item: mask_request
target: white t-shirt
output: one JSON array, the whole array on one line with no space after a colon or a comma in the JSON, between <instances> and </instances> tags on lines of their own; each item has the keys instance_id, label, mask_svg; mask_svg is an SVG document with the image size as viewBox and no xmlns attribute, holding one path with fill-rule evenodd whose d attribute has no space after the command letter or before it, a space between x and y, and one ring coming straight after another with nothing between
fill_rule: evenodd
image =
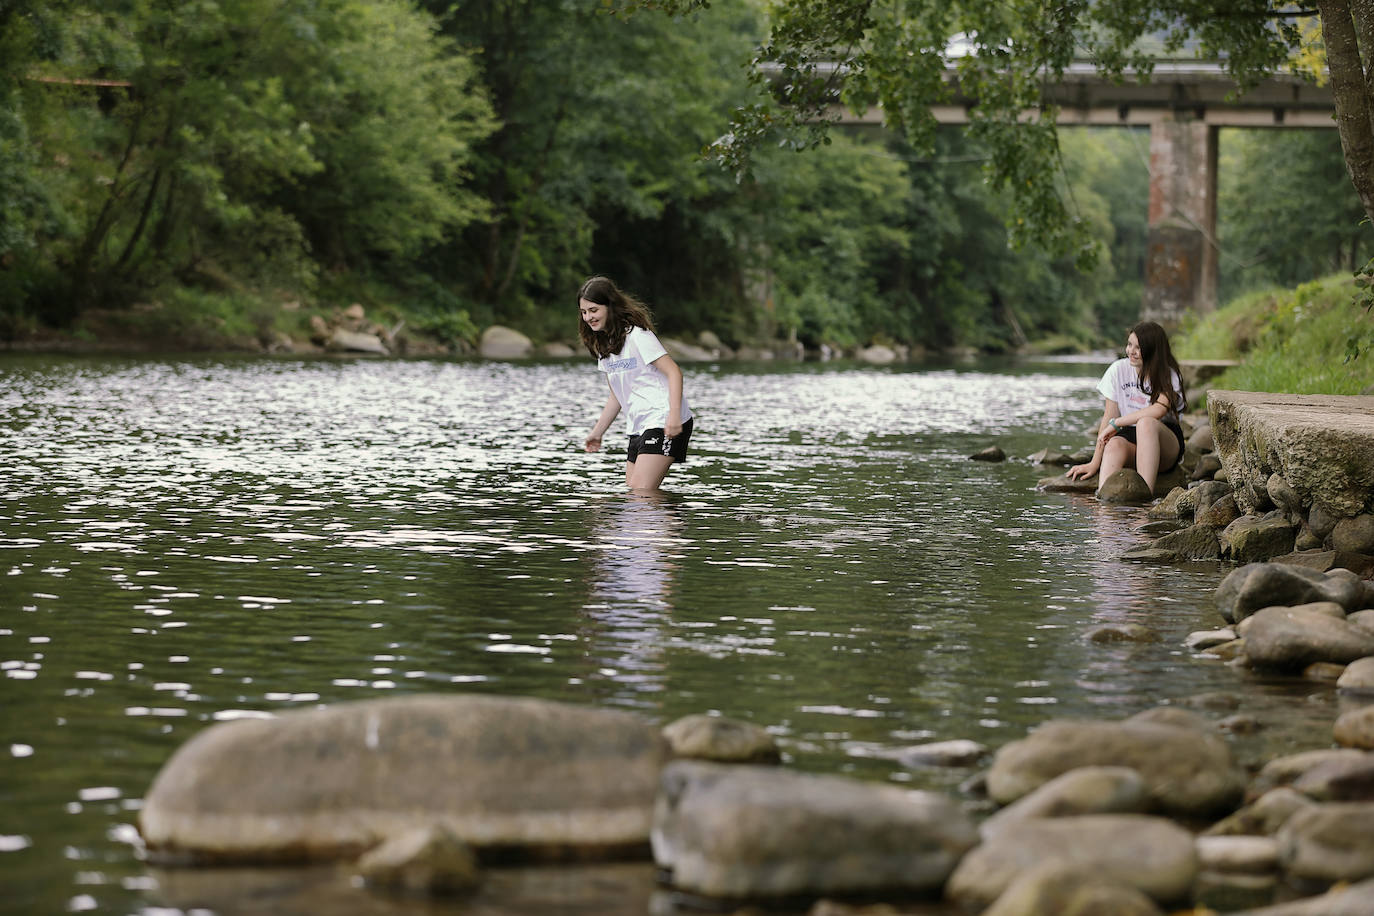
<instances>
[{"instance_id":1,"label":"white t-shirt","mask_svg":"<svg viewBox=\"0 0 1374 916\"><path fill-rule=\"evenodd\" d=\"M1153 393L1146 391L1136 369L1131 365L1128 358L1121 358L1110 365L1097 385L1097 389L1106 399L1113 400L1118 406L1121 416L1146 408L1153 400ZM1180 392L1182 388L1178 373L1172 372L1171 379L1175 392ZM1162 419L1178 423L1178 410L1170 409Z\"/></svg>"},{"instance_id":2,"label":"white t-shirt","mask_svg":"<svg viewBox=\"0 0 1374 916\"><path fill-rule=\"evenodd\" d=\"M651 363L666 354L666 350L653 332L634 326L627 335L623 348L619 353L598 360L598 369L606 373L611 390L620 404L625 414L630 435L637 435L648 429L661 428L666 425L669 403L668 378ZM680 420L685 424L693 415L683 395L680 405Z\"/></svg>"}]
</instances>

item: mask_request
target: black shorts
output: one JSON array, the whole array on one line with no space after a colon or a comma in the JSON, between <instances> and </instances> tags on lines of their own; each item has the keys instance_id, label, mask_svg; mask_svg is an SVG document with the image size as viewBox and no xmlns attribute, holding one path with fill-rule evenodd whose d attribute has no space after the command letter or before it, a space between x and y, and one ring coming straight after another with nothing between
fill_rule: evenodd
<instances>
[{"instance_id":1,"label":"black shorts","mask_svg":"<svg viewBox=\"0 0 1374 916\"><path fill-rule=\"evenodd\" d=\"M634 463L639 454L658 454L671 457L680 464L686 460L688 445L693 430L693 419L688 419L683 425L683 430L676 436L666 439L663 428L647 429L640 434L629 437L626 459L627 463Z\"/></svg>"},{"instance_id":2,"label":"black shorts","mask_svg":"<svg viewBox=\"0 0 1374 916\"><path fill-rule=\"evenodd\" d=\"M1183 459L1185 446L1185 442L1181 426L1177 423L1169 421L1163 421L1164 425L1173 433L1178 443L1178 452L1174 461L1167 467L1160 468L1158 473L1163 474L1172 471ZM1127 441L1136 444L1137 440L1137 434L1135 426L1124 426L1119 429L1118 434Z\"/></svg>"}]
</instances>

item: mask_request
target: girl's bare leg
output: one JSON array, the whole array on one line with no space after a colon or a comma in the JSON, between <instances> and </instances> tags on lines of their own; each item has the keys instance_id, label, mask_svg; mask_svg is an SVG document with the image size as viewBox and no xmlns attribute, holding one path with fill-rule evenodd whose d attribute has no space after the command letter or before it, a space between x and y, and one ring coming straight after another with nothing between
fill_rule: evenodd
<instances>
[{"instance_id":1,"label":"girl's bare leg","mask_svg":"<svg viewBox=\"0 0 1374 916\"><path fill-rule=\"evenodd\" d=\"M1114 436L1105 444L1101 466L1099 470L1099 486L1113 474L1125 467L1130 466L1135 458L1135 446L1120 436Z\"/></svg>"},{"instance_id":2,"label":"girl's bare leg","mask_svg":"<svg viewBox=\"0 0 1374 916\"><path fill-rule=\"evenodd\" d=\"M1172 464L1178 453L1177 439L1166 425L1150 417L1144 417L1136 423L1137 434L1136 469L1153 493L1160 466L1167 464Z\"/></svg>"},{"instance_id":3,"label":"girl's bare leg","mask_svg":"<svg viewBox=\"0 0 1374 916\"><path fill-rule=\"evenodd\" d=\"M633 490L657 490L665 477L674 461L673 457L653 454L640 454L633 463L627 463L627 485Z\"/></svg>"}]
</instances>

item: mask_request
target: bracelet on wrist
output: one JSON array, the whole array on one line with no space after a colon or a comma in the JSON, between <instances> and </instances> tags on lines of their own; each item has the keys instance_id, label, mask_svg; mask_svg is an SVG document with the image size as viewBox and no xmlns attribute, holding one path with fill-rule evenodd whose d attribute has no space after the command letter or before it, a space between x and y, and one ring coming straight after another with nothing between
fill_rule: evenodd
<instances>
[{"instance_id":1,"label":"bracelet on wrist","mask_svg":"<svg viewBox=\"0 0 1374 916\"><path fill-rule=\"evenodd\" d=\"M1109 418L1109 425L1115 430L1119 432L1120 428L1116 422L1116 418Z\"/></svg>"}]
</instances>

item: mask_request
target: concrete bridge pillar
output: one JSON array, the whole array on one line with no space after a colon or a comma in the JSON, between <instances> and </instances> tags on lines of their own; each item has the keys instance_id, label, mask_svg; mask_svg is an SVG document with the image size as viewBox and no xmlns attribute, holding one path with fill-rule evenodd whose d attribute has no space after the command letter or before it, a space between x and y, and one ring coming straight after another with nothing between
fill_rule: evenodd
<instances>
[{"instance_id":1,"label":"concrete bridge pillar","mask_svg":"<svg viewBox=\"0 0 1374 916\"><path fill-rule=\"evenodd\" d=\"M1172 331L1188 313L1213 311L1217 304L1218 250L1215 243L1217 210L1217 128L1193 119L1185 120L1161 120L1151 124L1149 210L1142 318L1156 321Z\"/></svg>"}]
</instances>

